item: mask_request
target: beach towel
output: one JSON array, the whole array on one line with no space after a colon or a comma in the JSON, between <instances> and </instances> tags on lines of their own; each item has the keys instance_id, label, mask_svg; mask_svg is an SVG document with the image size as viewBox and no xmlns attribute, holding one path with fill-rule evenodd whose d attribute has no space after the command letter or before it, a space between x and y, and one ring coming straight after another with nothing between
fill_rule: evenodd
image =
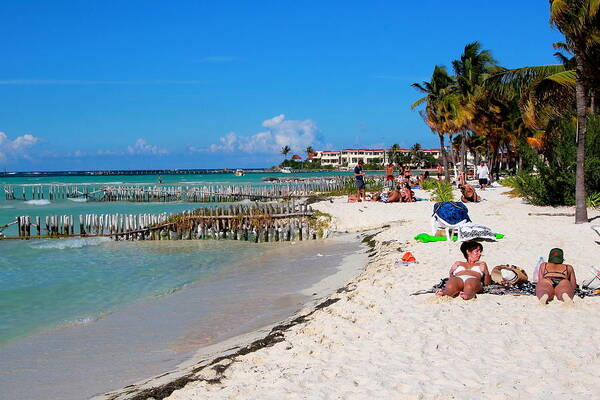
<instances>
[{"instance_id":1,"label":"beach towel","mask_svg":"<svg viewBox=\"0 0 600 400\"><path fill-rule=\"evenodd\" d=\"M459 227L459 236L461 241L465 241L477 239L494 240L496 239L495 233L488 227L470 222L464 224Z\"/></svg>"},{"instance_id":2,"label":"beach towel","mask_svg":"<svg viewBox=\"0 0 600 400\"><path fill-rule=\"evenodd\" d=\"M422 243L424 243L446 241L448 240L446 236L442 237L430 235L426 233L422 233L415 236L414 239L415 240ZM500 239L504 238L505 235L497 233L494 234L495 239ZM456 241L458 240L458 236L453 236L450 240Z\"/></svg>"},{"instance_id":3,"label":"beach towel","mask_svg":"<svg viewBox=\"0 0 600 400\"><path fill-rule=\"evenodd\" d=\"M439 202L434 204L433 211L433 215L447 223L451 225L454 225L466 220L467 222L471 221L468 215L468 209L463 202Z\"/></svg>"}]
</instances>

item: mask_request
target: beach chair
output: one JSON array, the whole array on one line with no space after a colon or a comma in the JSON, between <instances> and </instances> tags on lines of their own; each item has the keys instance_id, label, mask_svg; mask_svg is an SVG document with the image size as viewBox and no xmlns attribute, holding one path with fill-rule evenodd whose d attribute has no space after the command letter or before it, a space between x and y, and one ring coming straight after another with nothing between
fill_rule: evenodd
<instances>
[{"instance_id":1,"label":"beach chair","mask_svg":"<svg viewBox=\"0 0 600 400\"><path fill-rule=\"evenodd\" d=\"M459 228L464 224L471 221L468 215L468 208L461 202L438 202L440 203L435 203L431 220L432 230L432 235L435 235L438 230L443 229L446 233L447 240L450 241L455 231L460 242L460 232Z\"/></svg>"}]
</instances>

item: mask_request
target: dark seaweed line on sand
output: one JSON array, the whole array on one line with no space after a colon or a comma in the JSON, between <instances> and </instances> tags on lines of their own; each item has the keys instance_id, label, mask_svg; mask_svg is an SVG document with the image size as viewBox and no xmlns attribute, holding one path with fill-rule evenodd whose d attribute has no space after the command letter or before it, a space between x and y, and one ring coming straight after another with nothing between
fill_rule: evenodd
<instances>
[{"instance_id":1,"label":"dark seaweed line on sand","mask_svg":"<svg viewBox=\"0 0 600 400\"><path fill-rule=\"evenodd\" d=\"M254 352L263 348L270 347L284 340L284 332L296 325L306 322L310 316L318 310L325 308L337 302L341 298L330 298L315 306L313 310L306 314L300 316L287 323L278 325L272 328L269 334L263 338L255 341L231 354L224 355L216 358L206 365L194 369L188 374L161 386L141 391L128 399L133 400L145 400L150 399L161 400L171 395L174 391L182 388L189 383L196 381L205 381L210 384L215 384L220 383L224 373L232 363L231 362L225 365L219 364L221 361L228 360ZM217 373L217 377L212 379L203 379L194 376L201 371L211 367ZM115 399L127 394L127 392L122 392L107 399ZM338 290L338 294L345 291L352 291L345 287ZM133 395L134 391L129 392Z\"/></svg>"},{"instance_id":2,"label":"dark seaweed line on sand","mask_svg":"<svg viewBox=\"0 0 600 400\"><path fill-rule=\"evenodd\" d=\"M113 400L126 397L129 400L161 400L169 396L175 391L181 389L191 382L204 381L210 384L216 384L220 383L224 373L233 362L236 357L242 356L276 344L284 341L284 333L293 326L307 322L309 318L317 311L325 308L339 301L341 297L334 297L326 300L318 304L308 313L301 315L286 323L280 324L272 328L270 332L263 338L255 341L233 353L217 357L212 360L207 364L195 368L189 373L172 381L156 387L143 390L137 393L134 385L127 386L121 391L113 395L108 394L106 399ZM379 230L369 235L364 235L362 242L366 244L369 248L369 258L373 255L375 244L374 237L383 231ZM198 373L210 367L216 372L217 376L211 379L204 379L196 376ZM337 294L345 293L354 291L356 287L354 283L349 283L336 291ZM230 361L225 364L219 364L223 361ZM381 228L390 227L388 225ZM159 378L167 374L156 377ZM133 390L127 391L128 388ZM127 397L130 393L131 397Z\"/></svg>"}]
</instances>

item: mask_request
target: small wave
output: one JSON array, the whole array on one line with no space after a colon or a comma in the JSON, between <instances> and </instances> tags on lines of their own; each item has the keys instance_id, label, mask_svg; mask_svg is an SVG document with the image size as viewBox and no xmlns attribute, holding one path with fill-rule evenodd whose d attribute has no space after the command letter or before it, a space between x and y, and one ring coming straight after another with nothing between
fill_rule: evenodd
<instances>
[{"instance_id":1,"label":"small wave","mask_svg":"<svg viewBox=\"0 0 600 400\"><path fill-rule=\"evenodd\" d=\"M31 245L32 248L39 249L57 249L61 250L65 249L82 248L86 246L94 246L103 244L103 243L111 241L111 239L106 237L99 237L95 238L89 238L69 239L61 240L63 239L35 243Z\"/></svg>"},{"instance_id":2,"label":"small wave","mask_svg":"<svg viewBox=\"0 0 600 400\"><path fill-rule=\"evenodd\" d=\"M4 206L0 206L0 209L11 209L15 208L14 206L10 205L2 205Z\"/></svg>"},{"instance_id":3,"label":"small wave","mask_svg":"<svg viewBox=\"0 0 600 400\"><path fill-rule=\"evenodd\" d=\"M78 202L87 202L87 198L68 198L69 201Z\"/></svg>"},{"instance_id":4,"label":"small wave","mask_svg":"<svg viewBox=\"0 0 600 400\"><path fill-rule=\"evenodd\" d=\"M23 202L26 204L30 205L41 206L50 204L52 203L48 200L44 199L41 199L37 200L30 200Z\"/></svg>"}]
</instances>

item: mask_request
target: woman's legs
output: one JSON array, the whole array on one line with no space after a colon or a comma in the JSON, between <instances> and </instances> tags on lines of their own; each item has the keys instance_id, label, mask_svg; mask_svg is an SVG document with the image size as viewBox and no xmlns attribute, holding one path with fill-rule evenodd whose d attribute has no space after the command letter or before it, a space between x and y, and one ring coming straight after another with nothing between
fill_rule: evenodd
<instances>
[{"instance_id":1,"label":"woman's legs","mask_svg":"<svg viewBox=\"0 0 600 400\"><path fill-rule=\"evenodd\" d=\"M467 280L464 284L464 288L460 295L464 300L468 300L476 297L476 293L482 292L483 287L480 279L472 278Z\"/></svg>"},{"instance_id":2,"label":"woman's legs","mask_svg":"<svg viewBox=\"0 0 600 400\"><path fill-rule=\"evenodd\" d=\"M571 283L568 279L564 279L556 286L555 291L556 298L562 301L573 301L574 293ZM562 296L567 295L568 299Z\"/></svg>"},{"instance_id":3,"label":"woman's legs","mask_svg":"<svg viewBox=\"0 0 600 400\"><path fill-rule=\"evenodd\" d=\"M397 190L393 190L388 193L388 202L399 202L400 200L400 195Z\"/></svg>"},{"instance_id":4,"label":"woman's legs","mask_svg":"<svg viewBox=\"0 0 600 400\"><path fill-rule=\"evenodd\" d=\"M444 288L436 292L437 295L442 296L446 295L452 297L456 297L462 289L463 291L464 285L462 278L452 277L446 283Z\"/></svg>"},{"instance_id":5,"label":"woman's legs","mask_svg":"<svg viewBox=\"0 0 600 400\"><path fill-rule=\"evenodd\" d=\"M537 283L536 288L536 295L542 304L546 304L554 298L555 291L553 286L550 280L546 279L542 279Z\"/></svg>"}]
</instances>

